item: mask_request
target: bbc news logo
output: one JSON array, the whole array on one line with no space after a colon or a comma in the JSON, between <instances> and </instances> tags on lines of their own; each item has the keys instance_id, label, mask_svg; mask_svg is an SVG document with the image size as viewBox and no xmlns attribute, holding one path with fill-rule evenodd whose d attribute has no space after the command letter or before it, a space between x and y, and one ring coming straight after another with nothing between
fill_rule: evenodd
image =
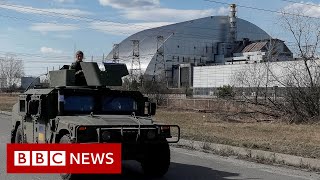
<instances>
[{"instance_id":1,"label":"bbc news logo","mask_svg":"<svg viewBox=\"0 0 320 180\"><path fill-rule=\"evenodd\" d=\"M80 174L117 174L121 173L121 144L7 144L7 173L67 173Z\"/></svg>"}]
</instances>

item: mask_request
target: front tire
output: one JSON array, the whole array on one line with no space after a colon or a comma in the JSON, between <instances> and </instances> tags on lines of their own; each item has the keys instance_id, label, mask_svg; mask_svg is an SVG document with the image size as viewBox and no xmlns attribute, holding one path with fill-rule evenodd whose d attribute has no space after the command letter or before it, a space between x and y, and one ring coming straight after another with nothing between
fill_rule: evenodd
<instances>
[{"instance_id":1,"label":"front tire","mask_svg":"<svg viewBox=\"0 0 320 180\"><path fill-rule=\"evenodd\" d=\"M17 129L17 131L16 131L14 139L15 139L14 142L15 143L20 144L25 143L23 135L23 131L20 125Z\"/></svg>"},{"instance_id":2,"label":"front tire","mask_svg":"<svg viewBox=\"0 0 320 180\"><path fill-rule=\"evenodd\" d=\"M146 145L144 158L141 163L142 168L145 174L152 177L162 177L168 171L170 164L170 150L168 142L165 139L163 142L156 144L150 144Z\"/></svg>"},{"instance_id":3,"label":"front tire","mask_svg":"<svg viewBox=\"0 0 320 180\"><path fill-rule=\"evenodd\" d=\"M63 173L64 174L60 174L60 177L64 180L74 180L76 179L76 175L75 174ZM69 134L65 134L67 135L62 136L59 142L60 144L64 143L62 144L70 144L71 142L71 138Z\"/></svg>"}]
</instances>

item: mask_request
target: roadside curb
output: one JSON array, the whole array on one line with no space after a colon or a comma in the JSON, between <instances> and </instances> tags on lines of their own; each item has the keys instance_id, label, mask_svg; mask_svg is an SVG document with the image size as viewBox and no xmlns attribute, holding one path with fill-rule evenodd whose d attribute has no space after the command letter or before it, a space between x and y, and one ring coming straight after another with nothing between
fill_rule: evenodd
<instances>
[{"instance_id":1,"label":"roadside curb","mask_svg":"<svg viewBox=\"0 0 320 180\"><path fill-rule=\"evenodd\" d=\"M5 111L0 111L0 114L5 114L3 115L11 116L11 112Z\"/></svg>"},{"instance_id":2,"label":"roadside curb","mask_svg":"<svg viewBox=\"0 0 320 180\"><path fill-rule=\"evenodd\" d=\"M320 169L320 159L305 158L303 157L291 155L272 152L260 150L256 150L247 148L238 147L227 145L211 143L198 141L194 141L181 139L177 144L173 145L174 146L190 148L195 150L206 151L212 151L218 154L223 155L233 155L250 159L254 159L265 163L267 162L272 163L289 165L297 167L309 169L316 170Z\"/></svg>"}]
</instances>

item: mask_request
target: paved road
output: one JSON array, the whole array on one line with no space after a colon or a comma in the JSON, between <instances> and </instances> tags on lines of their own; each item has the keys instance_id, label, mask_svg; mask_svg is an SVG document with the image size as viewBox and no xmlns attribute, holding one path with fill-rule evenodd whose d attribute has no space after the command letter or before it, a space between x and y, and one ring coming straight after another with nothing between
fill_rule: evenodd
<instances>
[{"instance_id":1,"label":"paved road","mask_svg":"<svg viewBox=\"0 0 320 180\"><path fill-rule=\"evenodd\" d=\"M172 161L170 169L166 175L160 180L220 180L231 179L254 180L293 180L320 179L320 175L313 173L279 167L265 165L229 158L222 157L205 153L175 148L171 148L172 156ZM6 144L9 140L8 136L10 131L11 124L9 116L3 115L0 114L0 180L58 180L60 179L59 175L31 174L26 175L16 174L6 174ZM134 162L125 162L123 165L123 175L101 175L84 179L100 180L105 179L125 180L138 179L146 179L143 175L139 164Z\"/></svg>"}]
</instances>

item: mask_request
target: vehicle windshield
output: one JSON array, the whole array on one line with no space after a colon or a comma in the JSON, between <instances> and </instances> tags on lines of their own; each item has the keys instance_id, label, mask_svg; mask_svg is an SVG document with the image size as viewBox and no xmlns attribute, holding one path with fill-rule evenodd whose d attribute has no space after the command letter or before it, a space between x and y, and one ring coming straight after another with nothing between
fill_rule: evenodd
<instances>
[{"instance_id":1,"label":"vehicle windshield","mask_svg":"<svg viewBox=\"0 0 320 180\"><path fill-rule=\"evenodd\" d=\"M80 96L74 95L76 96L66 96L64 99L64 111L67 112L75 112L82 113L99 112L103 113L112 114L112 112L118 113L121 112L126 112L131 113L137 110L137 103L133 98L129 97L110 97L106 96L101 98L96 98L92 96Z\"/></svg>"},{"instance_id":2,"label":"vehicle windshield","mask_svg":"<svg viewBox=\"0 0 320 180\"><path fill-rule=\"evenodd\" d=\"M112 112L117 111L128 112L132 112L136 110L137 110L137 105L135 100L129 97L105 97L103 98L102 107L102 111L105 112Z\"/></svg>"},{"instance_id":3,"label":"vehicle windshield","mask_svg":"<svg viewBox=\"0 0 320 180\"><path fill-rule=\"evenodd\" d=\"M90 96L66 96L64 100L64 110L67 111L85 112L92 112L94 109L94 98Z\"/></svg>"}]
</instances>

